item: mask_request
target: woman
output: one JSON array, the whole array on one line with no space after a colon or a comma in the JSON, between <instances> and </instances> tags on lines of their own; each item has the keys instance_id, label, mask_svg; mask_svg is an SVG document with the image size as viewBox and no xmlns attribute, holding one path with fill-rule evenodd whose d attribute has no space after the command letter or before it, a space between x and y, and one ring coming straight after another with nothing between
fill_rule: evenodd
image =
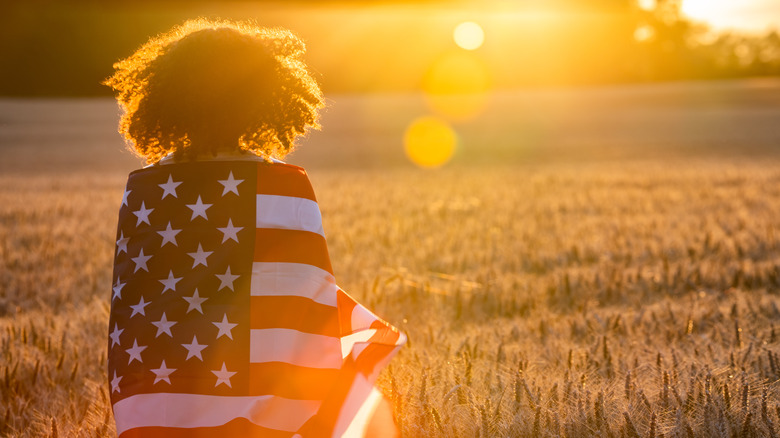
<instances>
[{"instance_id":1,"label":"woman","mask_svg":"<svg viewBox=\"0 0 780 438\"><path fill-rule=\"evenodd\" d=\"M396 432L388 405L373 386L377 374L406 340L403 335L354 301L335 285L316 198L304 170L279 161L293 149L296 138L318 127L318 111L323 105L322 93L303 62L304 44L288 30L260 28L249 24L199 19L187 23L149 41L130 57L115 64L116 72L105 83L114 89L124 113L119 128L130 148L150 164L130 174L120 209L109 334L108 377L118 436L322 436L395 436Z\"/></svg>"}]
</instances>

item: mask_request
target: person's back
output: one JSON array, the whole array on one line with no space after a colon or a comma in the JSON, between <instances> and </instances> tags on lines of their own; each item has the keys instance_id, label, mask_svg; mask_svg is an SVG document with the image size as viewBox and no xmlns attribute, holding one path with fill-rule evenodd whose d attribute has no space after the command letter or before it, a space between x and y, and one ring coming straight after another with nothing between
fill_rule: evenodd
<instances>
[{"instance_id":1,"label":"person's back","mask_svg":"<svg viewBox=\"0 0 780 438\"><path fill-rule=\"evenodd\" d=\"M116 64L116 73L105 82L114 89L125 112L119 128L134 151L151 165L130 174L119 214L110 323L108 368L112 403L119 436L322 436L361 435L379 405L370 433L396 433L387 408L372 382L406 338L353 300L335 284L316 198L304 170L279 161L292 149L296 138L317 125L318 109L324 104L320 89L302 61L304 44L289 31L198 19L149 42L129 58Z\"/></svg>"}]
</instances>

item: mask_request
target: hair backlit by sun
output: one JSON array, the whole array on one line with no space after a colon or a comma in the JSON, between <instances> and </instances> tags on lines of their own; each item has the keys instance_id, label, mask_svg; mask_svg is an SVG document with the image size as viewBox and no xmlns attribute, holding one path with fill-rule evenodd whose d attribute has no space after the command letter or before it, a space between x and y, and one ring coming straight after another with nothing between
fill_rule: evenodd
<instances>
[{"instance_id":1,"label":"hair backlit by sun","mask_svg":"<svg viewBox=\"0 0 780 438\"><path fill-rule=\"evenodd\" d=\"M481 26L474 22L469 21L467 22L462 22L456 26L453 32L453 37L456 44L460 47L466 50L475 50L481 47L484 42L484 32Z\"/></svg>"}]
</instances>

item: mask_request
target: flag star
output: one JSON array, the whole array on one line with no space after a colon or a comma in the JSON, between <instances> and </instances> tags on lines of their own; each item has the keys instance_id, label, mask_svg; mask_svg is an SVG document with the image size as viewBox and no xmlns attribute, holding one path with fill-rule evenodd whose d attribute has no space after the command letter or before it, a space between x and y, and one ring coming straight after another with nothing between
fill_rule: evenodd
<instances>
[{"instance_id":1,"label":"flag star","mask_svg":"<svg viewBox=\"0 0 780 438\"><path fill-rule=\"evenodd\" d=\"M125 329L119 329L117 323L115 323L115 326L109 336L112 342L111 348L116 345L121 343L119 338L122 333Z\"/></svg>"},{"instance_id":2,"label":"flag star","mask_svg":"<svg viewBox=\"0 0 780 438\"><path fill-rule=\"evenodd\" d=\"M217 376L217 381L215 387L222 383L223 383L232 389L232 386L230 382L230 378L238 372L233 372L227 371L224 361L221 370L212 370L211 372Z\"/></svg>"},{"instance_id":3,"label":"flag star","mask_svg":"<svg viewBox=\"0 0 780 438\"><path fill-rule=\"evenodd\" d=\"M213 253L213 251L203 251L201 244L199 242L198 251L186 254L193 258L193 264L192 269L201 264L206 267L208 267L207 262L207 257Z\"/></svg>"},{"instance_id":4,"label":"flag star","mask_svg":"<svg viewBox=\"0 0 780 438\"><path fill-rule=\"evenodd\" d=\"M171 195L177 199L176 187L183 182L174 182L172 179L172 175L169 175L168 181L163 184L158 184L158 186L162 188L164 192L161 199L164 199L166 196Z\"/></svg>"},{"instance_id":5,"label":"flag star","mask_svg":"<svg viewBox=\"0 0 780 438\"><path fill-rule=\"evenodd\" d=\"M192 357L196 357L202 361L203 359L201 354L202 350L206 348L208 344L199 344L195 336L193 336L193 341L189 344L181 344L188 352L186 360L188 360Z\"/></svg>"},{"instance_id":6,"label":"flag star","mask_svg":"<svg viewBox=\"0 0 780 438\"><path fill-rule=\"evenodd\" d=\"M237 186L245 180L235 180L231 171L227 180L218 180L218 182L224 186L222 196L225 196L227 193L232 192L238 195L238 191Z\"/></svg>"},{"instance_id":7,"label":"flag star","mask_svg":"<svg viewBox=\"0 0 780 438\"><path fill-rule=\"evenodd\" d=\"M121 299L121 292L122 288L127 284L125 283L120 283L120 280L118 276L116 284L114 285L113 289L114 295L113 293L112 301L117 298Z\"/></svg>"},{"instance_id":8,"label":"flag star","mask_svg":"<svg viewBox=\"0 0 780 438\"><path fill-rule=\"evenodd\" d=\"M111 381L112 393L115 392L121 392L120 388L119 387L119 383L122 379L122 377L117 377L116 371L114 371L114 376L112 380Z\"/></svg>"},{"instance_id":9,"label":"flag star","mask_svg":"<svg viewBox=\"0 0 780 438\"><path fill-rule=\"evenodd\" d=\"M223 238L222 243L224 243L229 239L235 240L238 244L237 232L243 229L245 227L234 227L232 223L232 219L230 219L226 227L222 228L217 227L217 229L223 233Z\"/></svg>"},{"instance_id":10,"label":"flag star","mask_svg":"<svg viewBox=\"0 0 780 438\"><path fill-rule=\"evenodd\" d=\"M198 196L197 202L194 204L187 204L186 206L192 210L192 215L191 220L193 220L197 217L200 216L207 220L208 220L206 210L214 204L204 204L201 199L201 196Z\"/></svg>"},{"instance_id":11,"label":"flag star","mask_svg":"<svg viewBox=\"0 0 780 438\"><path fill-rule=\"evenodd\" d=\"M225 334L228 338L232 340L232 329L239 324L233 323L229 323L227 319L227 315L225 313L221 322L212 322L218 329L219 331L216 338L218 339Z\"/></svg>"},{"instance_id":12,"label":"flag star","mask_svg":"<svg viewBox=\"0 0 780 438\"><path fill-rule=\"evenodd\" d=\"M140 363L144 363L141 357L141 352L147 348L147 346L139 346L137 343L137 339L134 339L133 347L129 349L126 349L126 351L130 356L129 360L128 365L134 360L138 360Z\"/></svg>"},{"instance_id":13,"label":"flag star","mask_svg":"<svg viewBox=\"0 0 780 438\"><path fill-rule=\"evenodd\" d=\"M128 206L128 197L132 190L125 190L123 194L122 205L127 206Z\"/></svg>"},{"instance_id":14,"label":"flag star","mask_svg":"<svg viewBox=\"0 0 780 438\"><path fill-rule=\"evenodd\" d=\"M172 372L176 371L176 369L167 368L164 360L163 359L160 368L150 370L156 375L156 377L153 383L154 385L160 381L164 381L171 385L169 377Z\"/></svg>"},{"instance_id":15,"label":"flag star","mask_svg":"<svg viewBox=\"0 0 780 438\"><path fill-rule=\"evenodd\" d=\"M231 291L235 290L233 284L236 279L240 277L240 275L232 275L229 265L225 273L221 275L219 274L215 274L220 280L220 286L218 287L218 291L226 287L228 287Z\"/></svg>"},{"instance_id":16,"label":"flag star","mask_svg":"<svg viewBox=\"0 0 780 438\"><path fill-rule=\"evenodd\" d=\"M130 306L133 310L130 316L130 318L131 318L137 314L142 314L140 315L145 316L145 307L149 305L151 303L149 302L145 302L143 296L141 296L141 298L138 304L136 305L132 305Z\"/></svg>"},{"instance_id":17,"label":"flag star","mask_svg":"<svg viewBox=\"0 0 780 438\"><path fill-rule=\"evenodd\" d=\"M127 253L127 245L130 239L131 238L123 236L123 231L120 231L120 236L116 243L117 247L117 255L121 254L123 252Z\"/></svg>"},{"instance_id":18,"label":"flag star","mask_svg":"<svg viewBox=\"0 0 780 438\"><path fill-rule=\"evenodd\" d=\"M172 229L170 221L169 220L166 230L161 231L157 231L158 234L162 236L163 240L161 244L161 247L166 245L167 243L171 243L175 246L178 246L176 239L176 235L181 232L181 229Z\"/></svg>"},{"instance_id":19,"label":"flag star","mask_svg":"<svg viewBox=\"0 0 780 438\"><path fill-rule=\"evenodd\" d=\"M190 304L189 305L186 314L193 310L198 310L202 315L203 313L202 309L201 304L209 298L201 298L197 289L195 289L193 296L189 297L181 297L186 301Z\"/></svg>"},{"instance_id":20,"label":"flag star","mask_svg":"<svg viewBox=\"0 0 780 438\"><path fill-rule=\"evenodd\" d=\"M170 269L168 279L157 280L164 285L164 288L160 294L164 294L168 289L175 291L176 283L180 281L183 277L175 278L171 270Z\"/></svg>"},{"instance_id":21,"label":"flag star","mask_svg":"<svg viewBox=\"0 0 780 438\"><path fill-rule=\"evenodd\" d=\"M149 219L149 215L155 208L147 209L145 206L145 204L142 200L142 205L140 209L136 211L132 212L138 218L136 226L139 226L142 222L150 225Z\"/></svg>"},{"instance_id":22,"label":"flag star","mask_svg":"<svg viewBox=\"0 0 780 438\"><path fill-rule=\"evenodd\" d=\"M155 338L159 337L163 332L172 338L171 327L177 323L176 321L168 321L165 313L163 313L160 320L152 323L153 325L157 327L157 332Z\"/></svg>"},{"instance_id":23,"label":"flag star","mask_svg":"<svg viewBox=\"0 0 780 438\"><path fill-rule=\"evenodd\" d=\"M143 248L140 251L138 256L130 259L135 263L134 273L141 269L145 270L145 271L149 272L147 265L148 260L153 256L151 255L144 255Z\"/></svg>"}]
</instances>

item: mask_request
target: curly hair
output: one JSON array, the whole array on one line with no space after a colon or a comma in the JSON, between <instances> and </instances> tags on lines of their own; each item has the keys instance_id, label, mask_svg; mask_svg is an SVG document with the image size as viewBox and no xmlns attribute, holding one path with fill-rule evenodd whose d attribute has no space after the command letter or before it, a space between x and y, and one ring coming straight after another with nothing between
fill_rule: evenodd
<instances>
[{"instance_id":1,"label":"curly hair","mask_svg":"<svg viewBox=\"0 0 780 438\"><path fill-rule=\"evenodd\" d=\"M124 112L119 124L119 129L130 149L153 164L171 152L178 160L185 156L193 159L209 153L214 155L221 150L245 150L267 158L282 158L294 148L295 140L311 129L319 129L318 111L324 104L322 92L303 60L306 45L289 30L278 28L262 28L251 23L204 19L188 21L150 40L129 57L114 64L115 73L102 83L116 90L116 97Z\"/></svg>"}]
</instances>

